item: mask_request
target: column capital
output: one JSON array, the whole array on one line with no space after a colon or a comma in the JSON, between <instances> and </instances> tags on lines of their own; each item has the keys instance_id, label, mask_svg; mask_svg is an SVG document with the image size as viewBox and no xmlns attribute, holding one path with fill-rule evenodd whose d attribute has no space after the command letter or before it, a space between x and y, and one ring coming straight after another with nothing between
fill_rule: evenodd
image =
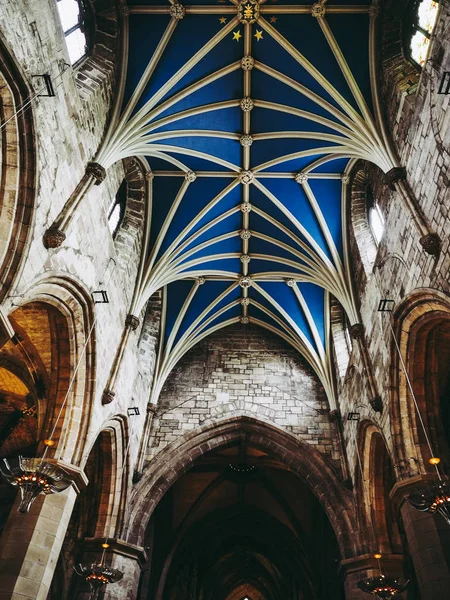
<instances>
[{"instance_id":1,"label":"column capital","mask_svg":"<svg viewBox=\"0 0 450 600\"><path fill-rule=\"evenodd\" d=\"M83 469L77 466L59 459L46 459L46 462L52 463L65 470L69 475L72 480L72 485L75 490L77 494L89 484L89 480L85 473Z\"/></svg>"},{"instance_id":2,"label":"column capital","mask_svg":"<svg viewBox=\"0 0 450 600\"><path fill-rule=\"evenodd\" d=\"M439 256L441 247L441 240L437 233L429 233L419 239L420 243L423 248L427 254L437 257Z\"/></svg>"},{"instance_id":3,"label":"column capital","mask_svg":"<svg viewBox=\"0 0 450 600\"><path fill-rule=\"evenodd\" d=\"M102 395L102 404L105 405L109 404L114 401L115 396L115 392L111 390L107 389L105 389Z\"/></svg>"},{"instance_id":4,"label":"column capital","mask_svg":"<svg viewBox=\"0 0 450 600\"><path fill-rule=\"evenodd\" d=\"M395 506L399 507L405 501L409 494L421 487L422 485L436 480L436 475L433 473L426 473L404 479L396 482L389 494L390 498Z\"/></svg>"},{"instance_id":5,"label":"column capital","mask_svg":"<svg viewBox=\"0 0 450 600\"><path fill-rule=\"evenodd\" d=\"M342 415L340 409L333 409L335 410L331 410L328 414L329 416L329 420L332 422L341 421L342 419Z\"/></svg>"},{"instance_id":6,"label":"column capital","mask_svg":"<svg viewBox=\"0 0 450 600\"><path fill-rule=\"evenodd\" d=\"M107 549L107 553L115 554L136 560L142 567L148 560L148 558L144 548L130 543L124 540L118 538L116 539L108 539L109 548ZM86 552L101 552L105 537L100 538L85 538L82 544L83 550Z\"/></svg>"},{"instance_id":7,"label":"column capital","mask_svg":"<svg viewBox=\"0 0 450 600\"><path fill-rule=\"evenodd\" d=\"M95 179L95 185L99 185L103 182L106 177L106 170L103 166L98 163L94 162L88 162L86 169L86 175L91 176Z\"/></svg>"},{"instance_id":8,"label":"column capital","mask_svg":"<svg viewBox=\"0 0 450 600\"><path fill-rule=\"evenodd\" d=\"M364 330L365 332L364 325L361 323L355 323L349 327L349 332L352 338L353 339L358 340L362 340L364 337Z\"/></svg>"},{"instance_id":9,"label":"column capital","mask_svg":"<svg viewBox=\"0 0 450 600\"><path fill-rule=\"evenodd\" d=\"M390 189L395 190L395 184L400 181L406 180L406 167L395 167L390 170L384 175L384 182L389 185Z\"/></svg>"},{"instance_id":10,"label":"column capital","mask_svg":"<svg viewBox=\"0 0 450 600\"><path fill-rule=\"evenodd\" d=\"M339 572L345 576L351 573L363 571L378 571L379 569L378 560L374 558L373 554L365 554L342 560L339 567ZM383 569L392 574L398 574L403 572L403 566L404 556L400 554L383 554L382 561Z\"/></svg>"},{"instance_id":11,"label":"column capital","mask_svg":"<svg viewBox=\"0 0 450 600\"><path fill-rule=\"evenodd\" d=\"M381 396L377 395L370 399L369 402L372 408L375 412L382 413L383 411L383 402Z\"/></svg>"},{"instance_id":12,"label":"column capital","mask_svg":"<svg viewBox=\"0 0 450 600\"><path fill-rule=\"evenodd\" d=\"M46 249L48 249L60 247L66 238L66 235L56 227L51 227L45 231L43 238L43 243Z\"/></svg>"},{"instance_id":13,"label":"column capital","mask_svg":"<svg viewBox=\"0 0 450 600\"><path fill-rule=\"evenodd\" d=\"M128 314L125 321L125 326L128 327L133 331L135 331L139 326L140 322L139 318L132 314Z\"/></svg>"}]
</instances>

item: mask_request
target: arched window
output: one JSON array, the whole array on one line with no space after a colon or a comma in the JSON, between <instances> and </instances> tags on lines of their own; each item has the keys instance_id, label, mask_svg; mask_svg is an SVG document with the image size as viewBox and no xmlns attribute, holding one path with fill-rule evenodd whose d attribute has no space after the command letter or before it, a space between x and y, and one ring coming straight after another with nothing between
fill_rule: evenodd
<instances>
[{"instance_id":1,"label":"arched window","mask_svg":"<svg viewBox=\"0 0 450 600\"><path fill-rule=\"evenodd\" d=\"M347 317L344 314L344 333L347 346L348 354L349 356L352 352L353 348L353 344L350 332L350 329Z\"/></svg>"},{"instance_id":2,"label":"arched window","mask_svg":"<svg viewBox=\"0 0 450 600\"><path fill-rule=\"evenodd\" d=\"M123 180L110 207L108 214L108 223L111 234L113 238L114 238L123 221L125 213L127 196L127 184L126 180Z\"/></svg>"},{"instance_id":3,"label":"arched window","mask_svg":"<svg viewBox=\"0 0 450 600\"><path fill-rule=\"evenodd\" d=\"M439 6L439 1L429 0L416 0L413 5L411 28L409 38L409 53L414 62L420 66L423 66L427 58L430 40L437 18Z\"/></svg>"},{"instance_id":4,"label":"arched window","mask_svg":"<svg viewBox=\"0 0 450 600\"><path fill-rule=\"evenodd\" d=\"M86 32L87 0L57 0L57 6L61 23L64 33L67 47L71 64L73 65L77 63L86 56L88 49L88 40Z\"/></svg>"},{"instance_id":5,"label":"arched window","mask_svg":"<svg viewBox=\"0 0 450 600\"><path fill-rule=\"evenodd\" d=\"M372 189L371 191L370 186L367 190L367 209L369 225L375 242L377 246L378 246L383 236L385 226L385 222L384 217L380 208L373 196Z\"/></svg>"}]
</instances>

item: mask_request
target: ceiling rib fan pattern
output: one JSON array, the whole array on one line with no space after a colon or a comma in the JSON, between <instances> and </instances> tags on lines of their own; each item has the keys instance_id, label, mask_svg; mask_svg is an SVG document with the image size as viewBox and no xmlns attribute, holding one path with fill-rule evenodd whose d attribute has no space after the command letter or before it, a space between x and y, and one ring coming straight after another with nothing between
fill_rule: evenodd
<instances>
[{"instance_id":1,"label":"ceiling rib fan pattern","mask_svg":"<svg viewBox=\"0 0 450 600\"><path fill-rule=\"evenodd\" d=\"M155 403L170 372L187 351L211 333L236 322L253 323L280 336L306 358L322 381L332 409L336 407L329 349L329 293L338 298L352 324L359 320L352 292L347 255L345 212L345 191L351 166L357 158L374 162L385 172L399 166L380 118L373 53L377 3L363 6L353 1L342 6L334 0L305 5L233 0L212 5L200 0L187 7L174 2L160 6L149 0L130 6L128 67L122 114L96 158L105 168L128 156L146 157L152 172L151 226L146 240L147 250L131 312L138 314L153 293L163 288L163 326L151 401Z\"/></svg>"}]
</instances>

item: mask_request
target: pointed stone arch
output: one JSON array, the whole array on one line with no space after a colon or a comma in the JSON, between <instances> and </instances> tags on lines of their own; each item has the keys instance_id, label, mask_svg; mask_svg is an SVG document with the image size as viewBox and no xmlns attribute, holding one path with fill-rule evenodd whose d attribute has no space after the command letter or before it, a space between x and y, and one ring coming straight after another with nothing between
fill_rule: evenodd
<instances>
[{"instance_id":1,"label":"pointed stone arch","mask_svg":"<svg viewBox=\"0 0 450 600\"><path fill-rule=\"evenodd\" d=\"M10 304L10 313L14 319L14 311L23 311L27 306L48 307L54 312L64 325L64 335L59 337L57 327L53 339L55 344L62 344L57 349L59 363L60 375L53 383L55 397L43 431L44 437L48 437L61 410L61 412L53 438L58 443L48 452L54 457L77 465L80 463L92 410L95 390L95 332L94 305L88 290L79 282L55 272L47 272L30 283L23 292L20 304ZM67 399L63 405L67 393Z\"/></svg>"},{"instance_id":2,"label":"pointed stone arch","mask_svg":"<svg viewBox=\"0 0 450 600\"><path fill-rule=\"evenodd\" d=\"M334 530L340 549L342 557L352 556L359 551L360 543L353 529L354 508L351 494L343 488L333 468L316 450L306 443L300 442L291 435L273 426L253 418L243 416L218 421L208 426L204 426L188 433L180 440L166 447L150 464L142 479L136 487L131 498L128 528L130 533L128 540L135 544L142 544L148 522L157 504L176 480L192 466L196 458L213 449L225 446L243 437L254 446L268 451L285 464L287 468L298 475L311 489L323 507Z\"/></svg>"},{"instance_id":3,"label":"pointed stone arch","mask_svg":"<svg viewBox=\"0 0 450 600\"><path fill-rule=\"evenodd\" d=\"M396 476L390 452L383 433L377 425L369 420L364 420L359 427L358 439L366 494L360 485L357 492L360 497L357 504L363 509L361 517L366 527L370 527L370 522L372 518L375 531L374 541L378 548L368 548L368 551L378 550L385 554L401 554L402 550L401 540L394 506L390 499L389 495L396 481ZM369 531L365 539L370 540L372 536Z\"/></svg>"},{"instance_id":4,"label":"pointed stone arch","mask_svg":"<svg viewBox=\"0 0 450 600\"><path fill-rule=\"evenodd\" d=\"M437 328L450 325L450 300L446 294L429 288L421 288L406 297L394 313L393 329L413 388L420 412L432 446L434 453L443 452L444 464L449 462L448 447L443 436L439 402L432 384L433 369L435 365L432 358L428 354L430 347L430 336ZM392 433L394 444L395 462L399 464L401 478L406 478L427 471L430 453L397 350L392 342L391 353L391 387L392 391L391 414Z\"/></svg>"},{"instance_id":5,"label":"pointed stone arch","mask_svg":"<svg viewBox=\"0 0 450 600\"><path fill-rule=\"evenodd\" d=\"M0 41L0 122L2 126L0 133L0 299L2 302L21 272L24 255L27 251L29 235L33 224L35 196L36 161L35 152L33 115L30 109L26 109L31 93L21 73L1 39Z\"/></svg>"}]
</instances>

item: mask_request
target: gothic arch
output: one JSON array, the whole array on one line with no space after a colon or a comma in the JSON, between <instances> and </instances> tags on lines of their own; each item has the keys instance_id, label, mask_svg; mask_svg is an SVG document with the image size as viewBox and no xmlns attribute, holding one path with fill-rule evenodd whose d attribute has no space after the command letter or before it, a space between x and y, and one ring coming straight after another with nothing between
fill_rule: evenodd
<instances>
[{"instance_id":1,"label":"gothic arch","mask_svg":"<svg viewBox=\"0 0 450 600\"><path fill-rule=\"evenodd\" d=\"M0 263L0 302L4 299L22 270L22 260L27 249L30 231L33 223L35 195L35 153L33 115L27 104L30 96L30 91L20 71L2 41L0 39L0 122L2 126L0 133Z\"/></svg>"},{"instance_id":2,"label":"gothic arch","mask_svg":"<svg viewBox=\"0 0 450 600\"><path fill-rule=\"evenodd\" d=\"M79 562L86 562L90 560L98 560L98 550L101 540L121 537L119 531L123 518L123 511L126 494L123 488L122 469L126 423L124 418L117 416L104 424L92 443L85 449L86 455L81 465L89 481L88 485L77 496L64 538L58 564L51 584L50 599L78 597L86 587L85 582L75 575L73 567Z\"/></svg>"},{"instance_id":3,"label":"gothic arch","mask_svg":"<svg viewBox=\"0 0 450 600\"><path fill-rule=\"evenodd\" d=\"M374 542L377 547L368 548L368 551L378 550L385 554L402 554L401 539L394 507L389 497L390 492L396 481L394 468L386 441L382 432L377 425L366 419L361 424L358 435L366 493L362 489L358 490L360 497L359 506L363 507L366 526L369 526L372 518L375 531ZM368 535L366 539L371 539L372 535Z\"/></svg>"},{"instance_id":4,"label":"gothic arch","mask_svg":"<svg viewBox=\"0 0 450 600\"><path fill-rule=\"evenodd\" d=\"M94 537L119 537L122 528L124 517L124 509L127 495L129 472L129 457L127 451L128 427L126 417L118 415L104 423L92 443L85 450L85 454L81 464L85 468L95 447L98 446L102 456L102 477L99 494L97 517L95 521L95 531L91 532Z\"/></svg>"},{"instance_id":5,"label":"gothic arch","mask_svg":"<svg viewBox=\"0 0 450 600\"><path fill-rule=\"evenodd\" d=\"M121 51L120 45L124 35L123 29L124 25L121 13L121 3L117 0L91 0L90 20L88 24L91 51L76 70L75 74L78 88L83 99L88 100L94 90L104 86L114 90L116 78L120 75L120 60L124 61L124 57L120 55Z\"/></svg>"},{"instance_id":6,"label":"gothic arch","mask_svg":"<svg viewBox=\"0 0 450 600\"><path fill-rule=\"evenodd\" d=\"M349 365L351 352L346 339L346 327L345 314L344 310L337 300L331 297L330 308L330 316L331 334L333 342L334 352L337 370L337 373L341 380L345 377Z\"/></svg>"},{"instance_id":7,"label":"gothic arch","mask_svg":"<svg viewBox=\"0 0 450 600\"><path fill-rule=\"evenodd\" d=\"M365 277L369 278L375 263L377 252L377 247L369 225L367 213L369 179L365 167L364 163L361 161L355 165L350 190L350 200L349 205L350 215L349 222L362 266Z\"/></svg>"},{"instance_id":8,"label":"gothic arch","mask_svg":"<svg viewBox=\"0 0 450 600\"><path fill-rule=\"evenodd\" d=\"M400 305L394 315L394 331L415 395L421 415L435 453L441 453L445 464L449 462L449 450L444 438L440 416L439 401L432 380L436 366L436 357L430 356L430 335L438 329L450 327L450 301L447 295L436 290L424 288L413 291ZM399 357L393 342L391 352L392 359L391 368L392 393L391 412L391 423L396 424L392 431L396 461L399 465L401 478L411 476L426 471L430 454Z\"/></svg>"},{"instance_id":9,"label":"gothic arch","mask_svg":"<svg viewBox=\"0 0 450 600\"><path fill-rule=\"evenodd\" d=\"M343 558L354 555L358 551L360 543L353 530L352 522L354 509L350 493L346 491L340 483L336 474L321 454L310 445L297 440L291 435L273 426L250 417L238 417L215 422L208 426L201 427L188 433L179 441L166 447L150 463L142 479L136 487L131 498L128 528L130 532L129 541L136 544L142 543L148 522L157 504L176 480L192 466L195 459L213 449L225 446L243 437L255 447L269 451L308 484L325 511L333 529Z\"/></svg>"},{"instance_id":10,"label":"gothic arch","mask_svg":"<svg viewBox=\"0 0 450 600\"><path fill-rule=\"evenodd\" d=\"M32 282L22 294L20 304L10 305L10 313L14 320L14 311L23 310L30 305L49 306L58 314L64 324L66 333L63 339L54 338L54 342L64 344L57 349L60 360L61 376L53 383L56 387L55 398L51 414L48 415L46 437L50 432L60 411L72 377L74 381L61 414L54 436L57 443L50 453L62 460L76 464L80 463L85 438L92 411L95 387L95 337L93 300L82 284L53 272L48 272Z\"/></svg>"},{"instance_id":11,"label":"gothic arch","mask_svg":"<svg viewBox=\"0 0 450 600\"><path fill-rule=\"evenodd\" d=\"M118 265L129 285L134 287L144 242L145 230L145 222L147 210L147 192L146 179L147 171L143 166L141 160L133 158L123 159L124 177L127 187L125 213L114 239L114 246Z\"/></svg>"}]
</instances>

